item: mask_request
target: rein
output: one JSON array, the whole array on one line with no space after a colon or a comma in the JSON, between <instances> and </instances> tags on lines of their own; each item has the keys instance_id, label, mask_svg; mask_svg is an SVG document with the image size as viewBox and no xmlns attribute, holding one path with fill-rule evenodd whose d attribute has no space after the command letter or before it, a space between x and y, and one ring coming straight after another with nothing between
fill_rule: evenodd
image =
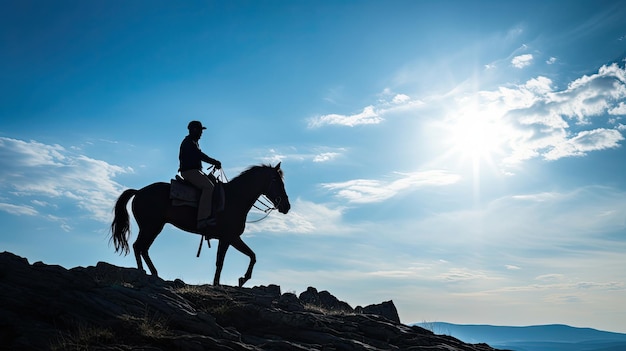
<instances>
[{"instance_id":1,"label":"rein","mask_svg":"<svg viewBox=\"0 0 626 351\"><path fill-rule=\"evenodd\" d=\"M258 199L257 198L257 202L261 204L266 207L264 210L259 207L255 204L252 206L259 210L265 213L265 215L259 219L251 221L246 221L246 223L256 223L261 221L268 217L271 212L277 208L275 207L271 207L262 201Z\"/></svg>"},{"instance_id":2,"label":"rein","mask_svg":"<svg viewBox=\"0 0 626 351\"><path fill-rule=\"evenodd\" d=\"M272 211L277 209L277 207L272 205L271 206L272 202L264 195L261 196L265 199L265 202L259 198L254 202L253 207L262 212L266 214L259 219L251 221L246 221L246 223L257 223L267 218ZM216 179L221 182L228 182L228 179L222 167L218 171L213 165L209 168L211 175L217 171ZM269 206L266 202L270 202Z\"/></svg>"}]
</instances>

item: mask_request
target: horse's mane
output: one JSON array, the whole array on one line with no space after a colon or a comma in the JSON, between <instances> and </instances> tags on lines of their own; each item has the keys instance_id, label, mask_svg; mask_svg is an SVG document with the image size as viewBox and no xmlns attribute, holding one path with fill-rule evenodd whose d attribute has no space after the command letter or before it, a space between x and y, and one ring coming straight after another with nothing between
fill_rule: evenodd
<instances>
[{"instance_id":1,"label":"horse's mane","mask_svg":"<svg viewBox=\"0 0 626 351\"><path fill-rule=\"evenodd\" d=\"M274 167L268 164L263 164L259 165L255 165L251 166L234 178L231 180L235 181L234 180L251 173L259 169L265 169L269 168L274 169ZM282 179L284 174L282 169L278 168L278 173Z\"/></svg>"}]
</instances>

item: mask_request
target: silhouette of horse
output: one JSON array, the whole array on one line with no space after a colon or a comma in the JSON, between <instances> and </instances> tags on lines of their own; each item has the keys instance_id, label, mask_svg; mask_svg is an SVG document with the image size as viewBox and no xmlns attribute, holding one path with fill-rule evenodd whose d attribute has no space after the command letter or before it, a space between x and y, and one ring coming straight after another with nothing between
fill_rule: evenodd
<instances>
[{"instance_id":1,"label":"silhouette of horse","mask_svg":"<svg viewBox=\"0 0 626 351\"><path fill-rule=\"evenodd\" d=\"M242 241L241 236L244 231L247 213L261 195L265 195L281 213L286 214L291 208L284 186L280 163L274 167L267 165L253 166L228 182L223 184L225 196L224 210L216 214L217 224L214 228L197 230L197 209L190 206L172 206L170 198L170 184L162 182L154 183L138 190L130 188L121 194L114 207L114 217L111 227L111 236L116 252L127 255L130 250L128 241L130 237L130 224L127 204L133 196L132 211L139 228L138 236L133 246L138 269L143 270L142 257L153 276L159 276L148 254L148 250L167 222L180 229L219 240L214 281L214 285L218 285L227 249L231 246L250 258L250 263L244 276L238 279L240 287L251 278L253 267L256 261L255 253Z\"/></svg>"}]
</instances>

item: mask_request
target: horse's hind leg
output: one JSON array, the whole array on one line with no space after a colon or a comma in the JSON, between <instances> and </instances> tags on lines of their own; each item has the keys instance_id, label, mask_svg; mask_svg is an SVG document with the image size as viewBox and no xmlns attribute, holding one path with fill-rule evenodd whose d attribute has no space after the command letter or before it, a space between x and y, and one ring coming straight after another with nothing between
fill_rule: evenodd
<instances>
[{"instance_id":1,"label":"horse's hind leg","mask_svg":"<svg viewBox=\"0 0 626 351\"><path fill-rule=\"evenodd\" d=\"M152 229L154 230L140 229L137 239L133 245L135 257L137 261L137 265L139 270L143 270L142 261L142 257L149 269L152 275L158 277L158 273L148 254L148 250L162 229L163 227L162 225L158 230Z\"/></svg>"},{"instance_id":2,"label":"horse's hind leg","mask_svg":"<svg viewBox=\"0 0 626 351\"><path fill-rule=\"evenodd\" d=\"M137 264L137 266L138 270L146 272L145 271L143 268L143 265L141 257L141 253L140 250L137 245L137 241L135 241L135 243L133 245L133 249Z\"/></svg>"},{"instance_id":3,"label":"horse's hind leg","mask_svg":"<svg viewBox=\"0 0 626 351\"><path fill-rule=\"evenodd\" d=\"M239 287L241 287L250 279L251 279L253 268L256 262L256 256L254 252L249 248L249 246L242 241L241 237L237 237L231 244L235 249L248 256L250 259L249 265L246 272L244 276L239 278Z\"/></svg>"}]
</instances>

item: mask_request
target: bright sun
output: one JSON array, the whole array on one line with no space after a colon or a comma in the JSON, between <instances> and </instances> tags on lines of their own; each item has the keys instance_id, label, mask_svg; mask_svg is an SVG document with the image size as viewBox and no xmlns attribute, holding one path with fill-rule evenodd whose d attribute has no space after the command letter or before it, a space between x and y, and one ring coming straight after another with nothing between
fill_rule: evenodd
<instances>
[{"instance_id":1,"label":"bright sun","mask_svg":"<svg viewBox=\"0 0 626 351\"><path fill-rule=\"evenodd\" d=\"M484 118L479 116L471 116L473 118L468 118L469 116L465 116L466 118L459 119L451 129L450 137L456 151L464 158L468 158L474 160L488 160L492 158L493 154L499 147L500 139L498 127Z\"/></svg>"},{"instance_id":2,"label":"bright sun","mask_svg":"<svg viewBox=\"0 0 626 351\"><path fill-rule=\"evenodd\" d=\"M448 119L444 127L444 134L443 141L447 149L447 155L455 159L462 164L471 163L474 172L478 172L481 164L486 164L495 169L498 168L499 159L502 155L505 142L510 134L510 130L501 120L501 115L493 112L481 110L471 107L469 107Z\"/></svg>"}]
</instances>

